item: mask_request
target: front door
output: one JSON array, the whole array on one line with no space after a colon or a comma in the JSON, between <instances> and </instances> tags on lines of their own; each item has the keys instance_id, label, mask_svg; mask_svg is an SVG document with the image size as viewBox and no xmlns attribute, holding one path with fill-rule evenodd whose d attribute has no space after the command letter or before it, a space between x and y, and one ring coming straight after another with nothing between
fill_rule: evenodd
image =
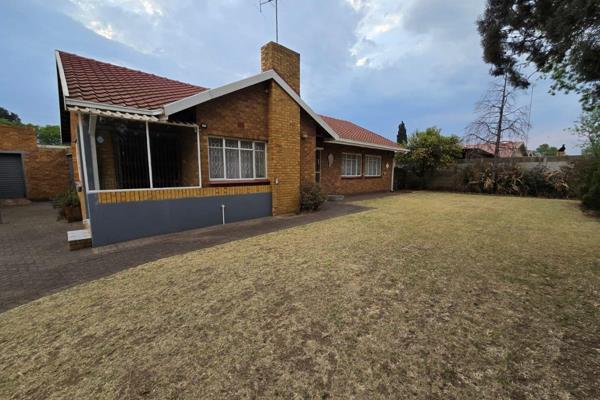
<instances>
[{"instance_id":1,"label":"front door","mask_svg":"<svg viewBox=\"0 0 600 400\"><path fill-rule=\"evenodd\" d=\"M315 156L315 181L316 183L320 183L321 175L321 156L322 150L317 148Z\"/></svg>"}]
</instances>

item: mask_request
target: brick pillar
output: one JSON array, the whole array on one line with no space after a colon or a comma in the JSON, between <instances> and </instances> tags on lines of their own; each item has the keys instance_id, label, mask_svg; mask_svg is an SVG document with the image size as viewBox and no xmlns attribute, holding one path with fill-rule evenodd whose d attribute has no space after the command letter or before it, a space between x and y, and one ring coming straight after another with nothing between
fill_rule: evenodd
<instances>
[{"instance_id":1,"label":"brick pillar","mask_svg":"<svg viewBox=\"0 0 600 400\"><path fill-rule=\"evenodd\" d=\"M298 212L300 203L300 107L278 84L272 81L270 86L268 104L268 172L272 187L272 209L273 215L277 215Z\"/></svg>"},{"instance_id":2,"label":"brick pillar","mask_svg":"<svg viewBox=\"0 0 600 400\"><path fill-rule=\"evenodd\" d=\"M300 94L300 54L293 51L279 44L273 42L269 42L261 48L261 68L263 72L271 69L276 71L292 88L296 93Z\"/></svg>"}]
</instances>

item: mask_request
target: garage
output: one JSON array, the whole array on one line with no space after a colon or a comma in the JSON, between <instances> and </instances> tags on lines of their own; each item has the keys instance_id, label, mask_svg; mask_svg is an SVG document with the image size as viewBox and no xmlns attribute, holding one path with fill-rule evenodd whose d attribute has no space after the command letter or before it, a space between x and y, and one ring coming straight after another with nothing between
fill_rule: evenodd
<instances>
[{"instance_id":1,"label":"garage","mask_svg":"<svg viewBox=\"0 0 600 400\"><path fill-rule=\"evenodd\" d=\"M0 198L22 198L26 197L25 182L21 154L17 153L0 153Z\"/></svg>"}]
</instances>

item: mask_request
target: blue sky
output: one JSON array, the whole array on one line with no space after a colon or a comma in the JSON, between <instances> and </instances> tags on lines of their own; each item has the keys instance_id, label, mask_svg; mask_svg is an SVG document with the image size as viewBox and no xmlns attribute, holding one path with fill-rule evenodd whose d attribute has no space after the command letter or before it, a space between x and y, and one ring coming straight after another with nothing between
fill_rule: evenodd
<instances>
[{"instance_id":1,"label":"blue sky","mask_svg":"<svg viewBox=\"0 0 600 400\"><path fill-rule=\"evenodd\" d=\"M319 113L351 120L394 140L399 121L404 120L410 132L436 124L446 134L463 135L465 128L474 118L473 107L492 81L483 62L475 20L483 12L484 0L302 0L279 0L280 43L300 53L302 62L302 97ZM216 87L259 72L259 48L274 37L274 8L267 6L259 13L258 0L38 0L3 0L0 18L0 50L2 57L0 80L0 105L19 114L24 121L39 124L58 124L57 85L53 49L59 49L207 87ZM576 138L565 131L579 117L580 109L576 96L560 94L553 97L547 93L549 82L539 80L533 88L532 127L528 137L528 147L533 148L542 143L559 146L565 142L569 154L579 153ZM521 96L521 104L528 105L531 94L530 90Z\"/></svg>"}]
</instances>

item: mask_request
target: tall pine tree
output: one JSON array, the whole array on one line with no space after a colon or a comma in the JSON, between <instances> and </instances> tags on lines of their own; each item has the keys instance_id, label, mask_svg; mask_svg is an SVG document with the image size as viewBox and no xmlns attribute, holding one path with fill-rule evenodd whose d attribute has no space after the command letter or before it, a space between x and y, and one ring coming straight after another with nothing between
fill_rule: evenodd
<instances>
[{"instance_id":1,"label":"tall pine tree","mask_svg":"<svg viewBox=\"0 0 600 400\"><path fill-rule=\"evenodd\" d=\"M407 131L405 125L403 121L402 120L398 128L397 139L397 143L400 144L406 144L407 142Z\"/></svg>"}]
</instances>

